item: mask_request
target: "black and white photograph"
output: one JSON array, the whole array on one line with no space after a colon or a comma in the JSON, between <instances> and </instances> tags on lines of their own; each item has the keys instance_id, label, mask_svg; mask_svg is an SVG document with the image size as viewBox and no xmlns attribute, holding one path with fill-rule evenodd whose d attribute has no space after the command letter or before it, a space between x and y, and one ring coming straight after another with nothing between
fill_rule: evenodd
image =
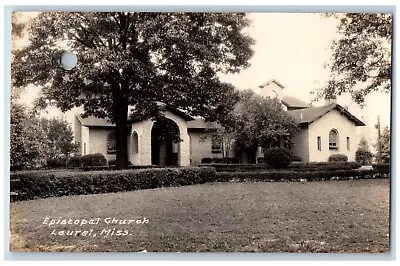
<instances>
[{"instance_id":1,"label":"black and white photograph","mask_svg":"<svg viewBox=\"0 0 400 266\"><path fill-rule=\"evenodd\" d=\"M390 253L391 131L392 45L393 14L389 12L296 13L216 12L69 12L54 11L33 12L17 11L11 15L10 139L9 244L9 252L47 252L234 253L330 253L377 254Z\"/></svg>"}]
</instances>

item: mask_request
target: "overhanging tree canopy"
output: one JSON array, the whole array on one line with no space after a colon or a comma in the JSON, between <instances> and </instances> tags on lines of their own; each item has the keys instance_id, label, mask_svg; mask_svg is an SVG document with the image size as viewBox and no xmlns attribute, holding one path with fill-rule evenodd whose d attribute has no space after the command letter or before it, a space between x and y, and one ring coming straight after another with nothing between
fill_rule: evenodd
<instances>
[{"instance_id":1,"label":"overhanging tree canopy","mask_svg":"<svg viewBox=\"0 0 400 266\"><path fill-rule=\"evenodd\" d=\"M242 31L250 22L243 13L131 13L127 12L109 13L55 13L41 13L32 23L30 29L30 45L16 54L12 69L14 80L13 85L19 87L33 84L42 87L42 96L37 101L37 105L43 107L49 102L54 102L56 106L65 111L77 106L83 106L86 114L105 117L116 124L117 136L117 166L123 168L127 166L126 136L127 132L128 105L134 106L132 115L143 117L157 117L162 109L158 102L163 102L175 108L179 108L188 112L192 115L200 115L209 120L222 121L237 99L232 85L220 81L216 73L235 73L248 66L248 62L253 53L251 47L253 40ZM78 66L70 71L63 70L58 64L63 44L78 55Z\"/></svg>"},{"instance_id":2,"label":"overhanging tree canopy","mask_svg":"<svg viewBox=\"0 0 400 266\"><path fill-rule=\"evenodd\" d=\"M370 93L374 91L390 92L391 88L391 72L392 28L392 15L388 13L347 13L345 14L326 14L329 16L335 16L339 21L338 27L339 39L333 42L331 49L332 51L332 57L330 67L331 73L331 77L326 86L320 90L316 92L316 99L338 95L345 93L350 93L354 101L359 104L363 105L365 97Z\"/></svg>"},{"instance_id":3,"label":"overhanging tree canopy","mask_svg":"<svg viewBox=\"0 0 400 266\"><path fill-rule=\"evenodd\" d=\"M281 140L285 146L290 147L293 145L293 140L294 136L298 131L298 126L296 122L287 112L283 110L281 102L277 99L257 95L252 91L248 90L240 93L240 101L236 104L233 112L233 116L235 120L235 125L236 141L240 150L255 150L259 146L270 148L273 143L279 143Z\"/></svg>"}]
</instances>

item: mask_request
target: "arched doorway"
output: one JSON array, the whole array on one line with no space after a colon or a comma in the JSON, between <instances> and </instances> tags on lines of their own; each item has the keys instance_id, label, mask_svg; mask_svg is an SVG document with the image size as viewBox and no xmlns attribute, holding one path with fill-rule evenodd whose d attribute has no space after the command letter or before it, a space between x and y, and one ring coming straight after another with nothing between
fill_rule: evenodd
<instances>
[{"instance_id":1,"label":"arched doorway","mask_svg":"<svg viewBox=\"0 0 400 266\"><path fill-rule=\"evenodd\" d=\"M154 123L151 132L151 161L152 165L169 166L179 166L180 150L180 131L178 126L173 120L163 117L161 117Z\"/></svg>"}]
</instances>

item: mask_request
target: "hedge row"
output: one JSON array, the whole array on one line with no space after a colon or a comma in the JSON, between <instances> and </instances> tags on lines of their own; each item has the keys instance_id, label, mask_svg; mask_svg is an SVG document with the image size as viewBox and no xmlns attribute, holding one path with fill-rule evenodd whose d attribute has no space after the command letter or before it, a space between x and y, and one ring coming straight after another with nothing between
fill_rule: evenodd
<instances>
[{"instance_id":1,"label":"hedge row","mask_svg":"<svg viewBox=\"0 0 400 266\"><path fill-rule=\"evenodd\" d=\"M115 165L108 165L104 166L88 166L77 168L84 171L94 171L117 170ZM133 170L136 169L149 169L158 168L162 168L161 166L153 165L128 165L127 169Z\"/></svg>"},{"instance_id":2,"label":"hedge row","mask_svg":"<svg viewBox=\"0 0 400 266\"><path fill-rule=\"evenodd\" d=\"M221 182L237 181L241 182L246 181L300 181L304 180L311 181L339 180L362 179L389 178L389 171L383 170L372 170L347 170L325 171L305 171L301 172L293 171L279 171L257 172L216 172L216 181Z\"/></svg>"},{"instance_id":3,"label":"hedge row","mask_svg":"<svg viewBox=\"0 0 400 266\"><path fill-rule=\"evenodd\" d=\"M60 158L47 160L46 165L46 169L68 168L90 167L97 166L107 166L107 160L103 154L97 153L95 154L90 154L81 156L79 155L74 156L67 159L68 158L62 157Z\"/></svg>"},{"instance_id":4,"label":"hedge row","mask_svg":"<svg viewBox=\"0 0 400 266\"><path fill-rule=\"evenodd\" d=\"M174 168L131 170L107 171L73 172L27 172L29 171L11 174L11 179L17 179L21 180L21 187L18 194L21 195L15 200L28 200L38 198L55 197L71 195L107 193L125 191L129 191L162 187L179 186L198 184L215 181L215 169L210 167L190 167L186 168Z\"/></svg>"},{"instance_id":5,"label":"hedge row","mask_svg":"<svg viewBox=\"0 0 400 266\"><path fill-rule=\"evenodd\" d=\"M339 170L333 171L329 170L307 171L279 170L271 170L267 172L216 172L214 167L188 167L186 168L166 168L131 170L75 172L57 171L24 171L11 174L11 180L20 180L20 185L17 200L30 200L30 199L73 195L106 193L176 186L181 186L198 184L202 184L207 182L248 181L299 181L303 180L314 181L337 179L341 180L354 179L385 178L389 178L389 169L355 170Z\"/></svg>"},{"instance_id":6,"label":"hedge row","mask_svg":"<svg viewBox=\"0 0 400 266\"><path fill-rule=\"evenodd\" d=\"M390 171L390 164L386 164L382 163L383 164L374 164L372 165L373 169L382 170L386 169Z\"/></svg>"},{"instance_id":7,"label":"hedge row","mask_svg":"<svg viewBox=\"0 0 400 266\"><path fill-rule=\"evenodd\" d=\"M362 164L355 162L320 162L318 163L293 163L288 166L285 170L298 171L306 171L333 170L348 170L360 168ZM239 164L235 165L231 164L201 164L201 166L211 166L215 168L217 172L233 172L264 171L273 168L267 164Z\"/></svg>"},{"instance_id":8,"label":"hedge row","mask_svg":"<svg viewBox=\"0 0 400 266\"><path fill-rule=\"evenodd\" d=\"M201 159L201 163L207 164L214 163L231 164L237 164L239 163L239 159L235 157L228 157L216 158L212 158L206 157Z\"/></svg>"}]
</instances>

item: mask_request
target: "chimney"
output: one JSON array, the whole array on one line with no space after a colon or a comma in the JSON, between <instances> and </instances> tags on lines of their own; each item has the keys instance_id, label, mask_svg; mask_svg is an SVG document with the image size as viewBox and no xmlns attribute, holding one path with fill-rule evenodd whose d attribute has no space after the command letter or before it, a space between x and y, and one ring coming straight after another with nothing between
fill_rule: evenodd
<instances>
[{"instance_id":1,"label":"chimney","mask_svg":"<svg viewBox=\"0 0 400 266\"><path fill-rule=\"evenodd\" d=\"M329 105L335 103L335 104L337 103L337 99L335 95L327 95L325 98L325 105Z\"/></svg>"}]
</instances>

